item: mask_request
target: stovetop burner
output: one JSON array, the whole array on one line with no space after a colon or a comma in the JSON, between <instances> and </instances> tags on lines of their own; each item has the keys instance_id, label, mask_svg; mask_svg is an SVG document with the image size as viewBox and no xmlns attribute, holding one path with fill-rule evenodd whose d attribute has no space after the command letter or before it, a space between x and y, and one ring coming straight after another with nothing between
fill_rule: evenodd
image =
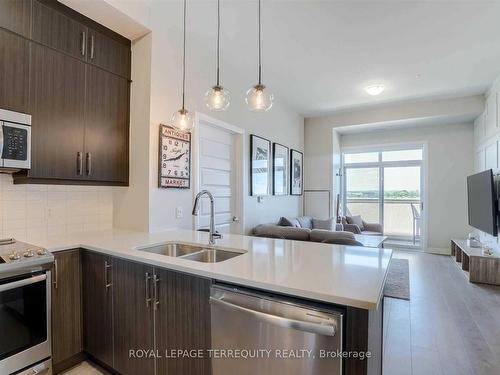
<instances>
[{"instance_id":1,"label":"stovetop burner","mask_svg":"<svg viewBox=\"0 0 500 375\"><path fill-rule=\"evenodd\" d=\"M8 271L12 269L25 268L29 268L35 266L39 266L48 263L52 263L54 259L53 255L45 249L41 247L18 241L14 239L5 239L0 241L0 278L4 271Z\"/></svg>"}]
</instances>

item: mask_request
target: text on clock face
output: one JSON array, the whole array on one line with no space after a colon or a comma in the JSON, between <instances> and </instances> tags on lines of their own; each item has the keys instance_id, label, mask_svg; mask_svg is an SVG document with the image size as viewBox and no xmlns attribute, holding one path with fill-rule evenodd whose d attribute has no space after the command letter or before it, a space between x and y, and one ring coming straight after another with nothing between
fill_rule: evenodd
<instances>
[{"instance_id":1,"label":"text on clock face","mask_svg":"<svg viewBox=\"0 0 500 375\"><path fill-rule=\"evenodd\" d=\"M159 183L160 187L189 188L190 174L190 161L191 135L177 132L169 127L162 125L160 129L160 163Z\"/></svg>"}]
</instances>

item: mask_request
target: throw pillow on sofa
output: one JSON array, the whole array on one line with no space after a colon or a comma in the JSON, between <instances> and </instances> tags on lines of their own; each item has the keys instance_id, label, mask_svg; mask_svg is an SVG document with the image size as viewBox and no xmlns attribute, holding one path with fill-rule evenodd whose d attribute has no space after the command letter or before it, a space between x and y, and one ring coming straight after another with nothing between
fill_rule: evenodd
<instances>
[{"instance_id":1,"label":"throw pillow on sofa","mask_svg":"<svg viewBox=\"0 0 500 375\"><path fill-rule=\"evenodd\" d=\"M296 219L299 223L301 228L313 229L312 228L312 217L308 216L301 216L296 218Z\"/></svg>"},{"instance_id":2,"label":"throw pillow on sofa","mask_svg":"<svg viewBox=\"0 0 500 375\"><path fill-rule=\"evenodd\" d=\"M300 228L300 224L296 218L291 218L281 217L279 222L278 225L280 226L291 227L295 227Z\"/></svg>"},{"instance_id":3,"label":"throw pillow on sofa","mask_svg":"<svg viewBox=\"0 0 500 375\"><path fill-rule=\"evenodd\" d=\"M348 216L347 219L348 223L357 225L363 232L364 228L362 217L360 215L356 215L354 216Z\"/></svg>"},{"instance_id":4,"label":"throw pillow on sofa","mask_svg":"<svg viewBox=\"0 0 500 375\"><path fill-rule=\"evenodd\" d=\"M328 230L332 231L335 230L333 218L328 219L324 220L314 219L313 217L312 222L312 228L315 229L319 229Z\"/></svg>"}]
</instances>

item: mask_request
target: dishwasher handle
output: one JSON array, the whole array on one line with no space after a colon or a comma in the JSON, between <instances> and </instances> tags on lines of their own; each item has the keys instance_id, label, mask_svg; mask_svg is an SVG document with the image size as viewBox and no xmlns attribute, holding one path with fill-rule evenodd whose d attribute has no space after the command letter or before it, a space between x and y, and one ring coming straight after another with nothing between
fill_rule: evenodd
<instances>
[{"instance_id":1,"label":"dishwasher handle","mask_svg":"<svg viewBox=\"0 0 500 375\"><path fill-rule=\"evenodd\" d=\"M217 298L210 296L210 303L219 304L233 310L246 313L262 321L285 328L290 328L298 330L326 336L336 336L337 328L336 324L322 324L287 318L254 310Z\"/></svg>"}]
</instances>

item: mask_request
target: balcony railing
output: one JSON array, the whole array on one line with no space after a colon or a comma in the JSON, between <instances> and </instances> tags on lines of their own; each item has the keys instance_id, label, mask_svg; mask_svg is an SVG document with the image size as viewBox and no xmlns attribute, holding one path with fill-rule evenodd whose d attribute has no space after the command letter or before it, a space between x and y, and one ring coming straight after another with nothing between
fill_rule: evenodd
<instances>
[{"instance_id":1,"label":"balcony railing","mask_svg":"<svg viewBox=\"0 0 500 375\"><path fill-rule=\"evenodd\" d=\"M383 208L384 212L384 234L394 238L409 239L413 239L413 233L414 219L411 206L413 204L419 214L420 212L420 200L414 199L385 199ZM379 222L380 201L378 199L354 198L349 198L347 201L347 207L352 215L361 215L364 220L368 222ZM418 239L419 230L416 234Z\"/></svg>"}]
</instances>

